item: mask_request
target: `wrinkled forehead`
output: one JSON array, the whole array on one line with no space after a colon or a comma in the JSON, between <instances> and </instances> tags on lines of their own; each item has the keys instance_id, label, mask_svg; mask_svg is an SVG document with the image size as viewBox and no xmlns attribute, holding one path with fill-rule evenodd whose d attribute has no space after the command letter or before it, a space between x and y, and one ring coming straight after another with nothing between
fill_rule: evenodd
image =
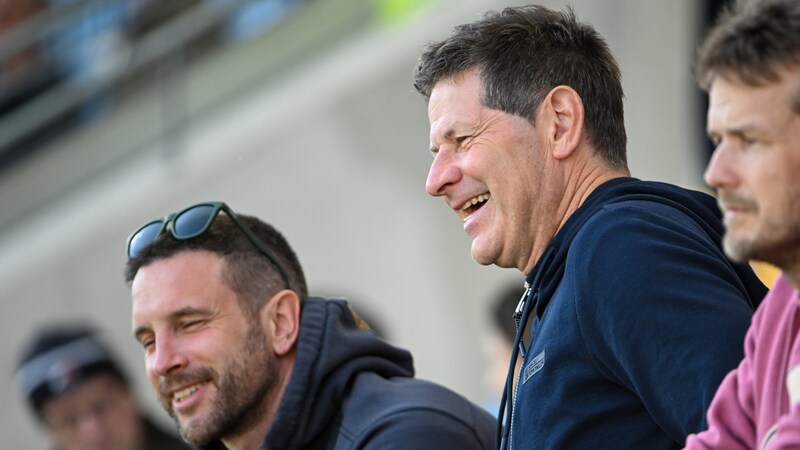
<instances>
[{"instance_id":1,"label":"wrinkled forehead","mask_svg":"<svg viewBox=\"0 0 800 450\"><path fill-rule=\"evenodd\" d=\"M433 87L428 105L429 120L432 122L436 118L453 110L460 111L467 107L473 108L483 106L482 100L483 94L483 83L477 70L459 73L458 75L440 80Z\"/></svg>"}]
</instances>

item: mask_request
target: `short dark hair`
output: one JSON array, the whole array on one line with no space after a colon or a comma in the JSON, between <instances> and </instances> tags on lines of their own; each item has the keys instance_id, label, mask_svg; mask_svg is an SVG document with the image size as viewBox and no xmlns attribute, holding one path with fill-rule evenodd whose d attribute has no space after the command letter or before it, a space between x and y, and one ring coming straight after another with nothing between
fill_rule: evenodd
<instances>
[{"instance_id":1,"label":"short dark hair","mask_svg":"<svg viewBox=\"0 0 800 450\"><path fill-rule=\"evenodd\" d=\"M41 419L42 409L49 400L59 397L86 382L100 375L109 375L121 385L128 388L129 381L107 347L99 338L97 331L89 325L80 323L60 323L47 325L41 328L22 351L17 370L17 380L25 396L33 410Z\"/></svg>"},{"instance_id":2,"label":"short dark hair","mask_svg":"<svg viewBox=\"0 0 800 450\"><path fill-rule=\"evenodd\" d=\"M523 7L509 7L499 12L491 11L475 22L457 26L449 37L442 41L429 44L423 52L414 72L416 89L428 101L435 84L441 80L453 78L473 68L479 68L484 90L482 98L483 105L525 118L532 122L536 111L548 93L556 86L566 85L576 90L584 102L587 137L597 153L613 168L627 170L626 144L627 140L624 122L623 92L619 67L605 41L590 24L578 21L573 10L568 7L563 11L554 11L541 6L534 5Z\"/></svg>"},{"instance_id":3,"label":"short dark hair","mask_svg":"<svg viewBox=\"0 0 800 450\"><path fill-rule=\"evenodd\" d=\"M778 70L783 67L800 66L800 3L796 0L740 0L727 5L720 14L698 50L694 68L695 77L702 89L708 90L717 76L740 81L753 86L778 81L779 77ZM795 99L793 107L796 111L800 112L800 99Z\"/></svg>"},{"instance_id":4,"label":"short dark hair","mask_svg":"<svg viewBox=\"0 0 800 450\"><path fill-rule=\"evenodd\" d=\"M182 240L175 239L171 233L166 232L161 234L135 257L128 260L125 270L126 281L130 283L140 268L159 260L168 258L180 252L194 250L204 250L212 252L223 258L226 264L223 277L225 282L237 295L241 308L253 317L270 297L286 286L276 266L260 252L237 225L225 213L220 213L206 232L194 238ZM303 300L309 295L302 267L296 254L282 234L272 226L254 217L236 213L237 218L250 228L267 247L287 274L290 288Z\"/></svg>"}]
</instances>

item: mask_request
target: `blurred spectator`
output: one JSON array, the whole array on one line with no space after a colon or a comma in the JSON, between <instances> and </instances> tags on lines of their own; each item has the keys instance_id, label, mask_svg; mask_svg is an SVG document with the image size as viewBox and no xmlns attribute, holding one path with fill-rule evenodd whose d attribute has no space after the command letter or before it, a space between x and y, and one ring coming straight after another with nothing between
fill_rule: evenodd
<instances>
[{"instance_id":1,"label":"blurred spectator","mask_svg":"<svg viewBox=\"0 0 800 450\"><path fill-rule=\"evenodd\" d=\"M47 63L38 44L33 44L5 58L0 61L0 115L4 114L19 105L25 100L52 85L58 80L54 68ZM46 6L42 0L0 0L0 39L8 39L7 34L21 24L44 11Z\"/></svg>"},{"instance_id":2,"label":"blurred spectator","mask_svg":"<svg viewBox=\"0 0 800 450\"><path fill-rule=\"evenodd\" d=\"M43 48L48 59L52 61L66 81L78 88L90 88L110 81L123 72L131 54L131 46L126 34L126 28L133 19L135 2L128 0L109 0L89 2L82 0L46 0L50 9L55 12L78 6L79 11L67 15L51 24L44 36ZM94 119L111 106L111 96L101 95L87 101L81 108L80 113L82 119Z\"/></svg>"},{"instance_id":3,"label":"blurred spectator","mask_svg":"<svg viewBox=\"0 0 800 450\"><path fill-rule=\"evenodd\" d=\"M222 39L229 41L243 41L255 38L266 32L288 14L301 1L297 0L250 0L244 2L231 16L223 27L222 32ZM229 5L233 0L205 0L210 4L221 6Z\"/></svg>"},{"instance_id":4,"label":"blurred spectator","mask_svg":"<svg viewBox=\"0 0 800 450\"><path fill-rule=\"evenodd\" d=\"M88 2L77 0L46 0L51 10L62 11L77 4L85 3L77 13L70 15L55 22L47 34L46 48L50 57L58 64L71 81L79 84L106 78L118 69L119 59L124 53L124 49L127 44L125 33L126 24L131 21L134 3L127 0L111 0Z\"/></svg>"},{"instance_id":5,"label":"blurred spectator","mask_svg":"<svg viewBox=\"0 0 800 450\"><path fill-rule=\"evenodd\" d=\"M511 358L511 352L516 335L516 327L513 316L517 306L524 292L524 287L522 283L515 283L506 286L499 290L492 299L489 317L490 321L488 329L482 338L482 350L485 363L485 370L483 378L486 396L483 405L490 413L497 415L499 410ZM521 362L517 361L515 372L518 372Z\"/></svg>"},{"instance_id":6,"label":"blurred spectator","mask_svg":"<svg viewBox=\"0 0 800 450\"><path fill-rule=\"evenodd\" d=\"M142 414L126 375L91 328L84 326L57 325L45 328L38 333L23 352L17 375L18 381L28 402L45 427L58 450L158 450L189 449L181 440L160 430Z\"/></svg>"}]
</instances>

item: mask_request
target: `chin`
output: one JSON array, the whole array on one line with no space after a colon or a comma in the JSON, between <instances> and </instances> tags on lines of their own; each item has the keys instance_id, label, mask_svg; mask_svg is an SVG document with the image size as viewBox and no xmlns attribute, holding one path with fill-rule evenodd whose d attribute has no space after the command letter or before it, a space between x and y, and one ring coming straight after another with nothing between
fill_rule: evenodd
<instances>
[{"instance_id":1,"label":"chin","mask_svg":"<svg viewBox=\"0 0 800 450\"><path fill-rule=\"evenodd\" d=\"M752 239L748 239L741 236L736 236L729 233L723 237L723 248L727 256L733 261L739 263L747 262L752 259L757 259L764 256L760 250L759 243Z\"/></svg>"},{"instance_id":2,"label":"chin","mask_svg":"<svg viewBox=\"0 0 800 450\"><path fill-rule=\"evenodd\" d=\"M495 261L484 249L479 246L477 242L473 241L471 249L471 256L474 261L481 265L487 266L493 264Z\"/></svg>"},{"instance_id":3,"label":"chin","mask_svg":"<svg viewBox=\"0 0 800 450\"><path fill-rule=\"evenodd\" d=\"M200 431L191 429L184 428L181 426L179 430L181 436L183 440L190 444L194 447L201 447L209 444L215 439L207 434L205 429Z\"/></svg>"},{"instance_id":4,"label":"chin","mask_svg":"<svg viewBox=\"0 0 800 450\"><path fill-rule=\"evenodd\" d=\"M477 247L474 243L471 250L471 255L473 260L479 264L484 266L495 265L502 267L511 267L502 265L497 254L489 249Z\"/></svg>"}]
</instances>

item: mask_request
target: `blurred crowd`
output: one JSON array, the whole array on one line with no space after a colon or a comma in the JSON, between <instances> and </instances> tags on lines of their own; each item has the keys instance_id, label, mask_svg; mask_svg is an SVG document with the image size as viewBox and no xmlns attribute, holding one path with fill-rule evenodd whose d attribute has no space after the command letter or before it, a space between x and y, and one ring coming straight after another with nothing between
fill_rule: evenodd
<instances>
[{"instance_id":1,"label":"blurred crowd","mask_svg":"<svg viewBox=\"0 0 800 450\"><path fill-rule=\"evenodd\" d=\"M149 34L168 24L202 8L205 16L216 16L215 20L198 22L198 26L207 28L171 38L175 41L163 44L176 46L163 56L186 61L204 54L220 44L252 39L264 33L298 4L299 0L177 0L165 2L146 0L0 0L0 121L50 92L49 117L36 127L36 131L11 143L9 147L22 150L34 146L66 127L98 117L111 108L127 87L164 62L159 59L142 60L141 44Z\"/></svg>"}]
</instances>

